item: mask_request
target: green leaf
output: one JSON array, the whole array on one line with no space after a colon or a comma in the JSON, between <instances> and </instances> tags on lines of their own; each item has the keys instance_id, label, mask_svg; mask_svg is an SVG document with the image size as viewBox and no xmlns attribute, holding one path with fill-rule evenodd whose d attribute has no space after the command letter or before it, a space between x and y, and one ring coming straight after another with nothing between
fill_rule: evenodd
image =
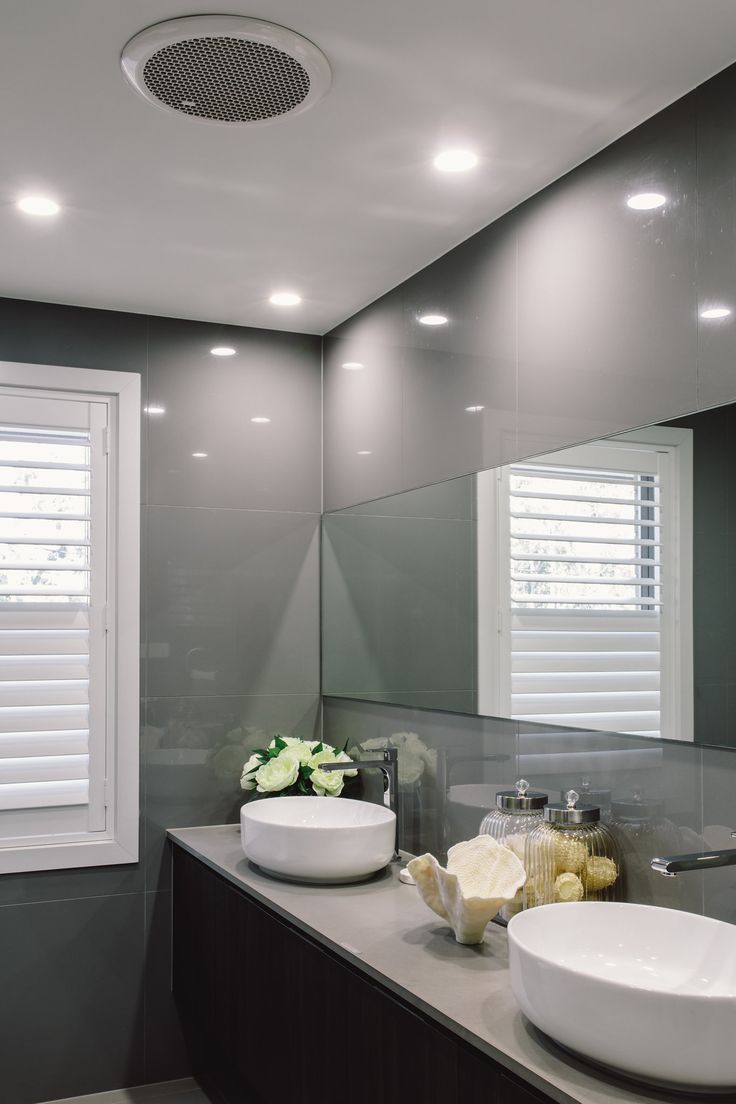
<instances>
[{"instance_id":1,"label":"green leaf","mask_svg":"<svg viewBox=\"0 0 736 1104\"><path fill-rule=\"evenodd\" d=\"M318 754L324 750L324 746L322 742L320 742L312 749L312 755Z\"/></svg>"},{"instance_id":2,"label":"green leaf","mask_svg":"<svg viewBox=\"0 0 736 1104\"><path fill-rule=\"evenodd\" d=\"M286 742L280 735L276 734L274 738L274 749L276 750L277 754L288 746Z\"/></svg>"},{"instance_id":3,"label":"green leaf","mask_svg":"<svg viewBox=\"0 0 736 1104\"><path fill-rule=\"evenodd\" d=\"M315 769L306 765L302 765L301 771L305 779L309 779L313 773Z\"/></svg>"}]
</instances>

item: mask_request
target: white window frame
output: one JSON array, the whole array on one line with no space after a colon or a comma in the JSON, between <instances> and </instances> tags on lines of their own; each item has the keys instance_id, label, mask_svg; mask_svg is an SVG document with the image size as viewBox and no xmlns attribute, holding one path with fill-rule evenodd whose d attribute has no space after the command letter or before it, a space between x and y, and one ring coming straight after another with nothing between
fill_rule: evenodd
<instances>
[{"instance_id":1,"label":"white window frame","mask_svg":"<svg viewBox=\"0 0 736 1104\"><path fill-rule=\"evenodd\" d=\"M639 445L660 451L669 539L668 578L677 580L676 586L670 587L660 624L662 683L660 694L661 737L688 743L694 741L693 584L692 520L693 516L693 448L691 431L665 426L655 426L532 458L528 462L590 467L592 446L633 447ZM511 672L509 560L506 551L509 545L508 514L503 487L506 467L477 473L478 617L478 708L482 715L511 716ZM669 470L675 476L676 496L671 493L674 480L665 478ZM541 714L537 723L548 723Z\"/></svg>"},{"instance_id":2,"label":"white window frame","mask_svg":"<svg viewBox=\"0 0 736 1104\"><path fill-rule=\"evenodd\" d=\"M141 387L139 374L61 366L0 361L0 388L7 393L41 396L45 393L108 405L108 500L107 549L108 595L106 617L108 694L105 738L106 774L104 799L108 810L105 831L91 833L76 841L28 843L0 848L0 874L134 863L139 859L139 737L140 479L140 421Z\"/></svg>"}]
</instances>

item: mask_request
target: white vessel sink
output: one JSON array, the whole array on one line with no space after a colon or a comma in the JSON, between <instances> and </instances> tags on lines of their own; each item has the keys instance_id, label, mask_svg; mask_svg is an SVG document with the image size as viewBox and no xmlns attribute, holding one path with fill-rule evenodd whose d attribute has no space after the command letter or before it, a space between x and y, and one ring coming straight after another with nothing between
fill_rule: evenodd
<instances>
[{"instance_id":1,"label":"white vessel sink","mask_svg":"<svg viewBox=\"0 0 736 1104\"><path fill-rule=\"evenodd\" d=\"M568 1049L624 1075L671 1088L695 1091L726 1091L736 1087L736 927L695 914L635 904L583 902L540 906L514 916L508 928L512 990L525 1015L535 1026Z\"/></svg>"},{"instance_id":2,"label":"white vessel sink","mask_svg":"<svg viewBox=\"0 0 736 1104\"><path fill-rule=\"evenodd\" d=\"M241 841L246 856L268 873L287 879L324 883L348 882L367 877L386 866L392 858L394 849L396 818L392 811L378 804L346 798L305 796L272 798L249 803L241 809Z\"/></svg>"}]
</instances>

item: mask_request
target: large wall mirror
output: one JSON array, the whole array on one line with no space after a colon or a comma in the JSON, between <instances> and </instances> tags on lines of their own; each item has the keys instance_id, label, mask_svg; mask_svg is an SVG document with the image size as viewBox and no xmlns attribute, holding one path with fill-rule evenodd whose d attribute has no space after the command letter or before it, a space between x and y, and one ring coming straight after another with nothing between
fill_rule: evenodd
<instances>
[{"instance_id":1,"label":"large wall mirror","mask_svg":"<svg viewBox=\"0 0 736 1104\"><path fill-rule=\"evenodd\" d=\"M323 678L327 695L512 718L572 728L622 733L736 747L736 464L736 408L734 404L324 515L323 539Z\"/></svg>"}]
</instances>

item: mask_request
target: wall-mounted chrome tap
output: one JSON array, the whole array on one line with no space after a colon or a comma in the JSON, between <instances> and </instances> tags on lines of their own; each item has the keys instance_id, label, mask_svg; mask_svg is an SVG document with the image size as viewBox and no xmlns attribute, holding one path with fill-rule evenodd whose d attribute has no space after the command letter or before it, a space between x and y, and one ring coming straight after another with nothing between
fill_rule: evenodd
<instances>
[{"instance_id":1,"label":"wall-mounted chrome tap","mask_svg":"<svg viewBox=\"0 0 736 1104\"><path fill-rule=\"evenodd\" d=\"M362 760L355 760L348 762L320 763L319 767L320 771L338 771L380 769L384 775L384 805L394 813L396 818L395 841L394 855L392 861L401 861L399 850L400 828L400 809L398 785L398 750L394 747L387 747L382 750L382 758L377 758Z\"/></svg>"},{"instance_id":2,"label":"wall-mounted chrome tap","mask_svg":"<svg viewBox=\"0 0 736 1104\"><path fill-rule=\"evenodd\" d=\"M651 868L664 876L673 877L680 873L698 870L730 866L736 865L736 849L724 849L712 851L665 857L656 857L651 860ZM731 832L732 838L736 838L736 832Z\"/></svg>"}]
</instances>

